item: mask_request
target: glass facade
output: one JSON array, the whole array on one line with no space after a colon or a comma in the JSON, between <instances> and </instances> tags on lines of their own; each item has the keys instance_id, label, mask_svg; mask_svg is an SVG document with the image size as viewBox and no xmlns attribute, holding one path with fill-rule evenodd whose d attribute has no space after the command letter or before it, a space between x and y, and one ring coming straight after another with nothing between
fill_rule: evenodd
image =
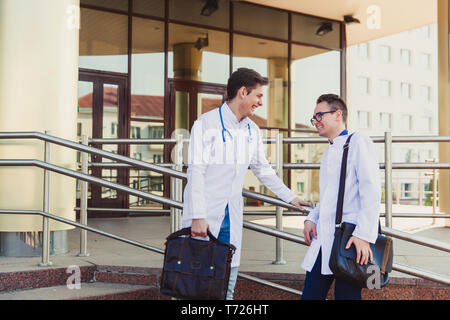
<instances>
[{"instance_id":1,"label":"glass facade","mask_svg":"<svg viewBox=\"0 0 450 320\"><path fill-rule=\"evenodd\" d=\"M249 3L224 0L211 1L195 0L81 0L81 11L79 58L80 76L85 73L97 73L112 78L119 76L126 79L126 83L114 90L123 90L123 107L103 105L103 112L114 113L116 121L100 124L92 120L96 111L83 100L95 98L95 88L88 88L81 80L79 100L84 103L79 116L90 116L91 129L82 124L80 130L89 134L95 133L96 125L103 127L103 136L121 138L154 138L171 137L175 129L189 129L194 119L202 113L220 105L224 97L224 89L231 72L241 67L253 68L270 80L264 90L263 105L252 118L269 138L279 131L285 136L315 136L315 129L308 124L317 98L322 93L346 94L342 85L341 64L345 61L341 56L345 40L342 36L343 24L339 22ZM160 175L141 170L130 170L125 176L130 186L158 194L168 196L168 181ZM170 152L161 145L131 145L123 150L116 146L103 147L150 163L171 162ZM315 174L299 174L287 171L285 182L307 198ZM312 162L312 155L317 152L308 147L300 150L296 145L285 145L285 162L305 161ZM267 194L266 188L248 178L244 186ZM140 199L129 197L125 206L149 205ZM115 182L120 170L107 169L109 179ZM105 85L103 94L114 95L111 84ZM118 195L103 193L101 198L115 199ZM266 154L271 158L270 146Z\"/></svg>"}]
</instances>

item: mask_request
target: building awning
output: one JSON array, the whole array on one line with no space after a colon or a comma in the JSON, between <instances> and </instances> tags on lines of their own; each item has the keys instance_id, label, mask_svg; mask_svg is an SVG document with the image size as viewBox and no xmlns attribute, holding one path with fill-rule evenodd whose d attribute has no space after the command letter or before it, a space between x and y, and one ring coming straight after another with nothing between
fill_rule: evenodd
<instances>
[{"instance_id":1,"label":"building awning","mask_svg":"<svg viewBox=\"0 0 450 320\"><path fill-rule=\"evenodd\" d=\"M346 29L347 33L347 46L369 41L398 33L432 24L437 23L437 0L327 0L246 0L244 1L268 6L340 21L344 20L344 15L350 15L359 20L360 24L354 23L348 24Z\"/></svg>"}]
</instances>

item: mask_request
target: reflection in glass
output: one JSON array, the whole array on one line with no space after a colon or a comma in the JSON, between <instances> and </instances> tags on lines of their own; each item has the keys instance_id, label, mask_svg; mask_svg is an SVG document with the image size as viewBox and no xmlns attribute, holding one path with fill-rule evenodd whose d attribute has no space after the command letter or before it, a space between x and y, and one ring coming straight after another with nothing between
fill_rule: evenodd
<instances>
[{"instance_id":1,"label":"reflection in glass","mask_svg":"<svg viewBox=\"0 0 450 320\"><path fill-rule=\"evenodd\" d=\"M163 195L163 176L155 172L146 170L138 170L130 169L130 187L161 196ZM162 139L164 136L164 122L138 121L131 121L131 127L130 138L151 139ZM130 147L130 156L135 159L152 163L163 163L163 145L159 144L132 144ZM160 203L154 203L146 199L139 198L129 195L130 207L161 207ZM149 115L136 113L136 119L144 119Z\"/></svg>"},{"instance_id":2,"label":"reflection in glass","mask_svg":"<svg viewBox=\"0 0 450 320\"><path fill-rule=\"evenodd\" d=\"M266 7L257 6L242 2L234 2L234 15L233 19L234 23L234 29L237 31L241 31L251 33L256 35L260 35L277 38L284 40L288 40L288 13L278 10Z\"/></svg>"},{"instance_id":3,"label":"reflection in glass","mask_svg":"<svg viewBox=\"0 0 450 320\"><path fill-rule=\"evenodd\" d=\"M175 95L175 128L178 129L189 129L189 92L181 91L176 90Z\"/></svg>"},{"instance_id":4,"label":"reflection in glass","mask_svg":"<svg viewBox=\"0 0 450 320\"><path fill-rule=\"evenodd\" d=\"M296 14L292 14L292 40L304 43L313 44L336 49L340 48L340 23L313 17Z\"/></svg>"},{"instance_id":5,"label":"reflection in glass","mask_svg":"<svg viewBox=\"0 0 450 320\"><path fill-rule=\"evenodd\" d=\"M77 139L81 141L82 135L86 135L88 138L92 137L93 119L93 82L83 81L78 81L78 96L77 119ZM80 180L77 180L76 191L76 197L78 200L81 196ZM77 164L81 166L82 156L80 151L77 151ZM92 198L91 197L90 187L88 193L88 199ZM89 174L91 174L90 169L89 170Z\"/></svg>"},{"instance_id":6,"label":"reflection in glass","mask_svg":"<svg viewBox=\"0 0 450 320\"><path fill-rule=\"evenodd\" d=\"M128 15L118 14L82 8L80 14L81 18L79 34L79 67L82 68L127 73L128 34Z\"/></svg>"},{"instance_id":7,"label":"reflection in glass","mask_svg":"<svg viewBox=\"0 0 450 320\"><path fill-rule=\"evenodd\" d=\"M102 179L115 183L119 183L117 181L117 174L118 174L116 169L102 169ZM101 198L104 199L117 199L117 190L105 187L102 186L101 191Z\"/></svg>"},{"instance_id":8,"label":"reflection in glass","mask_svg":"<svg viewBox=\"0 0 450 320\"><path fill-rule=\"evenodd\" d=\"M229 37L228 33L209 29L178 25L179 24L169 24L169 36L168 77L177 79L192 80L215 83L226 84L229 76Z\"/></svg>"},{"instance_id":9,"label":"reflection in glass","mask_svg":"<svg viewBox=\"0 0 450 320\"><path fill-rule=\"evenodd\" d=\"M322 94L327 93L332 93L340 95L340 51L329 51L308 46L292 45L291 84L291 117L292 121L291 126L294 129L299 129L312 128L309 120L313 113L316 103L317 98Z\"/></svg>"},{"instance_id":10,"label":"reflection in glass","mask_svg":"<svg viewBox=\"0 0 450 320\"><path fill-rule=\"evenodd\" d=\"M136 13L159 17L164 17L165 11L165 0L133 0L133 12Z\"/></svg>"},{"instance_id":11,"label":"reflection in glass","mask_svg":"<svg viewBox=\"0 0 450 320\"><path fill-rule=\"evenodd\" d=\"M218 0L214 1L196 0L169 0L169 11L170 19L198 24L224 28L228 28L229 24L229 0Z\"/></svg>"},{"instance_id":12,"label":"reflection in glass","mask_svg":"<svg viewBox=\"0 0 450 320\"><path fill-rule=\"evenodd\" d=\"M128 11L128 0L80 0L80 4L83 5L91 5L100 7L105 8L115 9L119 10Z\"/></svg>"},{"instance_id":13,"label":"reflection in glass","mask_svg":"<svg viewBox=\"0 0 450 320\"><path fill-rule=\"evenodd\" d=\"M92 137L92 121L93 99L93 82L83 81L78 81L78 101L77 124L77 136L79 139L83 135L87 135L88 137Z\"/></svg>"},{"instance_id":14,"label":"reflection in glass","mask_svg":"<svg viewBox=\"0 0 450 320\"><path fill-rule=\"evenodd\" d=\"M295 170L290 170L291 178L291 190L299 196L303 200L311 202L319 202L319 170L314 169L314 170L309 169L301 170L297 169ZM290 144L289 146L291 155L290 162L293 163L320 163L323 153L328 146L327 144ZM291 137L318 137L317 133L304 131L302 132L292 132Z\"/></svg>"},{"instance_id":15,"label":"reflection in glass","mask_svg":"<svg viewBox=\"0 0 450 320\"><path fill-rule=\"evenodd\" d=\"M102 138L118 138L119 136L119 96L118 94L119 86L112 84L103 84L103 118L102 125L103 123ZM110 181L114 183L118 183L117 174L117 169L102 169L102 179ZM101 197L104 199L113 199L117 198L117 191L106 187L102 187ZM106 144L102 146L103 150L115 153L118 153L118 144ZM112 162L114 161L103 157L102 162Z\"/></svg>"},{"instance_id":16,"label":"reflection in glass","mask_svg":"<svg viewBox=\"0 0 450 320\"><path fill-rule=\"evenodd\" d=\"M137 139L160 139L164 137L164 22L133 17L132 59L131 86L131 105L130 138ZM129 181L130 187L162 196L163 192L163 176L151 171L130 169L129 174ZM163 145L155 144L130 144L130 157L151 163L163 163ZM129 195L130 207L142 207L161 208L161 204L152 202L148 200ZM152 1L147 5L157 6L157 2ZM133 9L143 8L144 4L141 0L141 6ZM156 14L147 12L147 14Z\"/></svg>"},{"instance_id":17,"label":"reflection in glass","mask_svg":"<svg viewBox=\"0 0 450 320\"><path fill-rule=\"evenodd\" d=\"M131 79L131 118L142 117L145 119L154 119L163 120L164 109L164 23L152 20L139 18L133 18L133 25Z\"/></svg>"},{"instance_id":18,"label":"reflection in glass","mask_svg":"<svg viewBox=\"0 0 450 320\"><path fill-rule=\"evenodd\" d=\"M251 118L259 127L288 128L288 101L287 97L288 73L288 61L287 57L288 51L288 47L286 43L279 42L239 35L234 35L234 44L233 71L242 67L254 69L269 80L269 85L264 87L263 105L255 110L255 114Z\"/></svg>"},{"instance_id":19,"label":"reflection in glass","mask_svg":"<svg viewBox=\"0 0 450 320\"><path fill-rule=\"evenodd\" d=\"M119 138L119 113L118 115L119 107L118 92L119 86L111 84L104 84L103 91L103 125L102 138ZM118 144L103 144L103 150L111 152L117 153L118 148ZM113 161L104 157L103 162L111 162Z\"/></svg>"},{"instance_id":20,"label":"reflection in glass","mask_svg":"<svg viewBox=\"0 0 450 320\"><path fill-rule=\"evenodd\" d=\"M222 105L222 95L213 94L199 93L198 96L197 103L198 101L197 112L198 116L199 116L204 113L219 107Z\"/></svg>"}]
</instances>

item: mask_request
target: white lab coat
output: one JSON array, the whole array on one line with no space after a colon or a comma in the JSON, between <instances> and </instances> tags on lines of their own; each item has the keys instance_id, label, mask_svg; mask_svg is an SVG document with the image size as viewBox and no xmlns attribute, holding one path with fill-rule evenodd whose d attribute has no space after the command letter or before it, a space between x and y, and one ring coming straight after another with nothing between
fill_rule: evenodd
<instances>
[{"instance_id":1,"label":"white lab coat","mask_svg":"<svg viewBox=\"0 0 450 320\"><path fill-rule=\"evenodd\" d=\"M296 196L284 184L272 168L265 156L260 129L252 120L247 117L238 122L237 118L226 103L222 107L222 115L225 128L232 134L225 133L226 143L223 142L222 129L218 108L203 114L195 121L191 131L187 174L188 180L184 192L184 199L182 221L182 227L190 227L194 218L205 218L212 234L218 236L225 213L225 206L229 205L230 227L230 241L237 249L233 257L232 266L239 266L240 262L243 221L243 202L242 193L244 177L249 166L258 179L280 198L287 203L291 202ZM250 124L250 132L247 128Z\"/></svg>"},{"instance_id":2,"label":"white lab coat","mask_svg":"<svg viewBox=\"0 0 450 320\"><path fill-rule=\"evenodd\" d=\"M378 232L378 224L381 195L380 173L377 153L372 140L363 134L356 132L352 136L349 147L342 222L349 222L357 225L352 235L375 244ZM317 232L317 239L313 239L302 264L302 268L310 272L314 265L320 249L322 247L322 259L321 274L326 275L333 274L329 267L329 261L334 237L337 200L343 151L343 147L349 135L343 135L335 138L333 142L324 153L321 161L319 181L320 187L320 204L309 213L307 219L315 223Z\"/></svg>"}]
</instances>

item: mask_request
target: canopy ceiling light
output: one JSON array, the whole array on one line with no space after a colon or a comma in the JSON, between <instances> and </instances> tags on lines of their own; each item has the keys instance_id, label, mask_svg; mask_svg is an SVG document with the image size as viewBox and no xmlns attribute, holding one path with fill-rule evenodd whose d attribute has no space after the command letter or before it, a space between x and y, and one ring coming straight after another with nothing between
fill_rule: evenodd
<instances>
[{"instance_id":1,"label":"canopy ceiling light","mask_svg":"<svg viewBox=\"0 0 450 320\"><path fill-rule=\"evenodd\" d=\"M321 36L322 36L332 31L332 23L330 22L323 22L319 28L316 32L316 35Z\"/></svg>"},{"instance_id":2,"label":"canopy ceiling light","mask_svg":"<svg viewBox=\"0 0 450 320\"><path fill-rule=\"evenodd\" d=\"M200 51L202 48L207 47L208 47L209 43L208 35L207 33L205 38L203 38L199 37L195 43L195 48L196 48Z\"/></svg>"},{"instance_id":3,"label":"canopy ceiling light","mask_svg":"<svg viewBox=\"0 0 450 320\"><path fill-rule=\"evenodd\" d=\"M206 0L206 4L203 7L201 11L201 15L205 16L209 16L215 12L218 8L218 0Z\"/></svg>"},{"instance_id":4,"label":"canopy ceiling light","mask_svg":"<svg viewBox=\"0 0 450 320\"><path fill-rule=\"evenodd\" d=\"M344 15L344 21L346 24L355 23L360 23L360 21L352 16L353 15Z\"/></svg>"}]
</instances>

